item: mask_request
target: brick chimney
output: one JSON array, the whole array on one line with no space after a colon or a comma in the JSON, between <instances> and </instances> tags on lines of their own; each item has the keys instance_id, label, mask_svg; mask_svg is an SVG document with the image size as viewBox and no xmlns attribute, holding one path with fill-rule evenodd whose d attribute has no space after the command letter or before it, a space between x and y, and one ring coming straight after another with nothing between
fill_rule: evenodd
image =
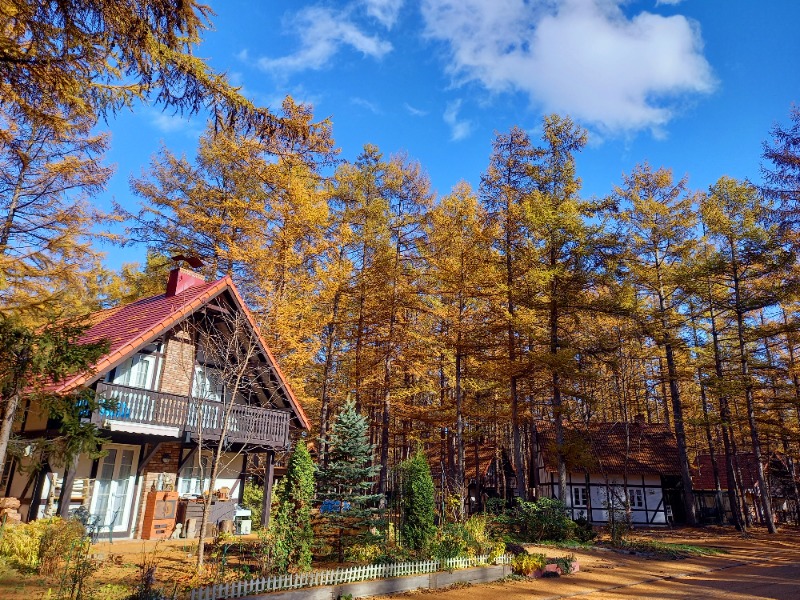
<instances>
[{"instance_id":1,"label":"brick chimney","mask_svg":"<svg viewBox=\"0 0 800 600\"><path fill-rule=\"evenodd\" d=\"M166 297L174 296L184 291L189 288L205 283L205 279L200 275L194 271L185 267L177 266L170 271L166 291Z\"/></svg>"}]
</instances>

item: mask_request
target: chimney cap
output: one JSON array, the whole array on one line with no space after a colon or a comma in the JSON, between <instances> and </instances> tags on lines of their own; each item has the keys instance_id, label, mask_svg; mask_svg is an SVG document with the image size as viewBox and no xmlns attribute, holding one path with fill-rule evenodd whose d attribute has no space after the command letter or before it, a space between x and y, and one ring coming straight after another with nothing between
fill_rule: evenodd
<instances>
[{"instance_id":1,"label":"chimney cap","mask_svg":"<svg viewBox=\"0 0 800 600\"><path fill-rule=\"evenodd\" d=\"M174 256L170 259L177 263L184 261L189 264L192 268L196 269L201 267L204 265L203 261L199 258L195 256L186 256L181 254Z\"/></svg>"}]
</instances>

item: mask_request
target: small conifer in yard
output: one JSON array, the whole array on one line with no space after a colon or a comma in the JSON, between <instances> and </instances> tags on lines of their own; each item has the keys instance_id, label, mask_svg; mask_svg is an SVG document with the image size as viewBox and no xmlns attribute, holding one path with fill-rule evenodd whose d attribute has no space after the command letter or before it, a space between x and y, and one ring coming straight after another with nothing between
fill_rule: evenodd
<instances>
[{"instance_id":1,"label":"small conifer in yard","mask_svg":"<svg viewBox=\"0 0 800 600\"><path fill-rule=\"evenodd\" d=\"M322 501L321 514L326 520L326 529L332 534L340 562L344 562L344 548L373 541L377 538L376 528L382 525L380 518L382 494L370 493L381 466L373 464L374 447L369 441L367 419L356 411L354 402L348 400L334 422L327 442L329 449L327 466L320 467L317 474L318 496Z\"/></svg>"},{"instance_id":2,"label":"small conifer in yard","mask_svg":"<svg viewBox=\"0 0 800 600\"><path fill-rule=\"evenodd\" d=\"M436 528L434 523L435 511L434 484L429 465L422 449L418 449L414 456L402 463L400 467L402 478L402 513L401 538L404 545L411 549L418 550L426 549L432 541L436 533Z\"/></svg>"},{"instance_id":3,"label":"small conifer in yard","mask_svg":"<svg viewBox=\"0 0 800 600\"><path fill-rule=\"evenodd\" d=\"M314 534L311 522L311 512L315 483L313 462L304 440L297 443L289 461L284 486L280 493L278 510L276 516L276 524L280 531L287 554L288 566L300 570L309 570L311 563L311 550Z\"/></svg>"}]
</instances>

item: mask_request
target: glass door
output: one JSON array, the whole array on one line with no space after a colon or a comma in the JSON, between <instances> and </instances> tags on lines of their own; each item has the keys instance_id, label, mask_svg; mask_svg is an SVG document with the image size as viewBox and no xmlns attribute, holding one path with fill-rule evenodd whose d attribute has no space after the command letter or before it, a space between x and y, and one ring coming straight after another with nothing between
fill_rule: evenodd
<instances>
[{"instance_id":1,"label":"glass door","mask_svg":"<svg viewBox=\"0 0 800 600\"><path fill-rule=\"evenodd\" d=\"M98 526L102 531L123 532L128 529L132 510L135 467L138 457L138 447L133 446L109 445L104 449L108 452L101 460L98 471L93 497L91 514L96 517Z\"/></svg>"}]
</instances>

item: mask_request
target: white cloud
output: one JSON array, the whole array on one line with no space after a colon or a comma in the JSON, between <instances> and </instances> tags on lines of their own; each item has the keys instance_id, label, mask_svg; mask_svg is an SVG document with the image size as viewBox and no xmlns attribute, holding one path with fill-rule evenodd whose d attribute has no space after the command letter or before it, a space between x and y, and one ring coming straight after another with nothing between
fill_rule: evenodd
<instances>
[{"instance_id":1,"label":"white cloud","mask_svg":"<svg viewBox=\"0 0 800 600\"><path fill-rule=\"evenodd\" d=\"M656 5L677 5L683 2L685 0L656 0Z\"/></svg>"},{"instance_id":2,"label":"white cloud","mask_svg":"<svg viewBox=\"0 0 800 600\"><path fill-rule=\"evenodd\" d=\"M351 104L362 107L376 115L381 115L382 113L380 107L373 103L365 99L358 97L351 98Z\"/></svg>"},{"instance_id":3,"label":"white cloud","mask_svg":"<svg viewBox=\"0 0 800 600\"><path fill-rule=\"evenodd\" d=\"M451 141L458 141L467 137L472 132L472 122L468 120L459 120L458 115L461 107L462 101L458 99L447 104L443 117L444 122L449 125L451 130Z\"/></svg>"},{"instance_id":4,"label":"white cloud","mask_svg":"<svg viewBox=\"0 0 800 600\"><path fill-rule=\"evenodd\" d=\"M687 95L704 94L714 90L715 82L710 66L703 56L699 26L681 15L665 17L644 11L627 18L620 7L626 0L543 0L539 2L524 0L421 0L426 36L447 44L451 60L448 69L458 84L476 80L490 92L522 91L546 112L568 113L576 119L610 132L624 132L650 128L655 133L673 117L677 100Z\"/></svg>"},{"instance_id":5,"label":"white cloud","mask_svg":"<svg viewBox=\"0 0 800 600\"><path fill-rule=\"evenodd\" d=\"M148 107L142 114L145 115L151 126L163 134L168 135L180 133L191 139L195 139L202 134L202 121L193 120L179 114L175 114L156 109L152 107Z\"/></svg>"},{"instance_id":6,"label":"white cloud","mask_svg":"<svg viewBox=\"0 0 800 600\"><path fill-rule=\"evenodd\" d=\"M260 58L257 64L264 70L282 73L312 69L317 70L327 66L332 57L344 46L348 46L360 52L364 55L379 59L392 50L392 44L377 37L366 34L351 20L346 12L338 12L321 6L312 6L297 13L291 26L301 39L301 47L297 52L280 58Z\"/></svg>"},{"instance_id":7,"label":"white cloud","mask_svg":"<svg viewBox=\"0 0 800 600\"><path fill-rule=\"evenodd\" d=\"M396 22L400 11L404 3L404 0L360 0L364 6L368 15L374 18L389 30Z\"/></svg>"},{"instance_id":8,"label":"white cloud","mask_svg":"<svg viewBox=\"0 0 800 600\"><path fill-rule=\"evenodd\" d=\"M428 112L424 110L415 107L407 103L404 103L404 107L409 114L416 117L420 117L427 116Z\"/></svg>"}]
</instances>

